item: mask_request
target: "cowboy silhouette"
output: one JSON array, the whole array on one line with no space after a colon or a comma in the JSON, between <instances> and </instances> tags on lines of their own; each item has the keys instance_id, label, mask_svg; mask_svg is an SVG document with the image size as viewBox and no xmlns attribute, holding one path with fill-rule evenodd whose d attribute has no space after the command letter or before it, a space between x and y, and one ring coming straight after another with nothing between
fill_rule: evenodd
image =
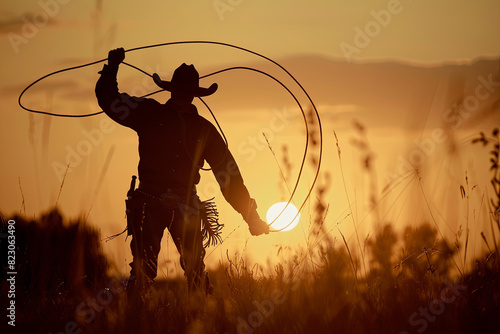
<instances>
[{"instance_id":1,"label":"cowboy silhouette","mask_svg":"<svg viewBox=\"0 0 500 334\"><path fill-rule=\"evenodd\" d=\"M246 222L252 235L269 234L269 226L258 216L256 202L251 198L235 161L218 131L210 122L198 114L197 109L192 103L194 98L213 94L219 87L214 83L208 88L199 87L199 76L194 66L183 64L175 70L171 81L162 81L156 73L153 77L155 83L172 95L164 105L153 99L133 97L125 93L119 93L117 82L117 71L125 56L124 48L109 51L108 64L103 66L95 91L99 105L108 116L120 124L136 131L138 135L140 161L138 166L139 184L137 189L131 189L127 203L127 220L128 234L132 236L131 247L133 258L127 291L133 293L149 288L157 274L157 261L164 229L168 229L180 254L180 263L185 273L189 290L210 287L204 264L205 247L219 240L218 232L221 226L217 221L213 203L200 201L195 191L200 179L199 171L205 160L210 166L224 197ZM204 235L207 241L203 244Z\"/></svg>"}]
</instances>

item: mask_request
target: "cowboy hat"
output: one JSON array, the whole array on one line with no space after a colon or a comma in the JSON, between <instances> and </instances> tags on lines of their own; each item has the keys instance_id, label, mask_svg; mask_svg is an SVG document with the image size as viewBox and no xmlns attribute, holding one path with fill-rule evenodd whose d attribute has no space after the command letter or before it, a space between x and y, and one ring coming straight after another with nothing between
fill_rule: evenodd
<instances>
[{"instance_id":1,"label":"cowboy hat","mask_svg":"<svg viewBox=\"0 0 500 334\"><path fill-rule=\"evenodd\" d=\"M197 71L193 65L187 65L184 63L175 70L171 81L162 81L157 73L153 73L153 79L156 84L161 88L165 90L170 92L175 91L181 91L192 92L196 97L200 97L207 96L213 94L217 90L218 86L215 82L208 88L199 87L199 75Z\"/></svg>"}]
</instances>

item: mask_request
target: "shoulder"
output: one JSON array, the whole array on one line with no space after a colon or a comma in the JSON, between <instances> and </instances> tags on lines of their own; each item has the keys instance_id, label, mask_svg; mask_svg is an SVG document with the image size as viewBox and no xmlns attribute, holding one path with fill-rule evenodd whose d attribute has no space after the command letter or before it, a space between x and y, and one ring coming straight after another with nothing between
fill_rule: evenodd
<instances>
[{"instance_id":1,"label":"shoulder","mask_svg":"<svg viewBox=\"0 0 500 334\"><path fill-rule=\"evenodd\" d=\"M197 115L198 122L203 126L206 127L215 128L213 124L208 120L202 116L201 115Z\"/></svg>"},{"instance_id":2,"label":"shoulder","mask_svg":"<svg viewBox=\"0 0 500 334\"><path fill-rule=\"evenodd\" d=\"M218 132L216 128L213 123L212 123L208 120L202 116L198 115L197 118L197 120L201 130L209 136L212 137L215 135L216 137L218 134Z\"/></svg>"}]
</instances>

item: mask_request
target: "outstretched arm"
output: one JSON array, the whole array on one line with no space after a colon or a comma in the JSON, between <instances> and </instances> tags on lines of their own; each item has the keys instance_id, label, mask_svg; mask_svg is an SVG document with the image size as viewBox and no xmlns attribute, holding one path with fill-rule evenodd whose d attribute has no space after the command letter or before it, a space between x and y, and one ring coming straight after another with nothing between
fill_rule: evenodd
<instances>
[{"instance_id":1,"label":"outstretched arm","mask_svg":"<svg viewBox=\"0 0 500 334\"><path fill-rule=\"evenodd\" d=\"M216 129L212 126L209 136L206 160L210 165L224 197L233 208L242 215L247 224L252 235L259 235L264 233L269 234L269 227L259 216L257 212L257 205L254 199L252 199L245 185L237 164L235 160Z\"/></svg>"}]
</instances>

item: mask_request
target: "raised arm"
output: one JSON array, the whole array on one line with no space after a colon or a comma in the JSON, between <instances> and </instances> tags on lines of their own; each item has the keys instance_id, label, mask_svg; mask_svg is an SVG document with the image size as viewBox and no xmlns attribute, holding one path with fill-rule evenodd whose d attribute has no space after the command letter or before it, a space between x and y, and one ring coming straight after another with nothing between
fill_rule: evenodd
<instances>
[{"instance_id":1,"label":"raised arm","mask_svg":"<svg viewBox=\"0 0 500 334\"><path fill-rule=\"evenodd\" d=\"M150 99L141 99L136 97L132 97L125 93L120 93L118 89L117 78L117 74L120 63L125 59L125 52L123 48L119 48L114 50L109 51L108 58L108 62L99 73L101 75L96 84L95 92L99 105L106 114L115 121L122 125L133 128L136 128L144 115L144 110L147 110L147 104L158 103Z\"/></svg>"}]
</instances>

